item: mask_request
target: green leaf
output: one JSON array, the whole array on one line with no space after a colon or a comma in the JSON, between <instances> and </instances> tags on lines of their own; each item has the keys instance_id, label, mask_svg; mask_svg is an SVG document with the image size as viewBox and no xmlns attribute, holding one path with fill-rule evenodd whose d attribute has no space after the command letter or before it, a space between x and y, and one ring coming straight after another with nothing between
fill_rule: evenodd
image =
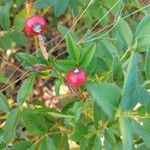
<instances>
[{"instance_id":1,"label":"green leaf","mask_svg":"<svg viewBox=\"0 0 150 150\"><path fill-rule=\"evenodd\" d=\"M90 140L91 139L87 137L86 139L86 137L82 137L79 142L80 148L80 150L83 150L88 149L88 150L92 148L89 148ZM92 138L91 144L93 144L93 140Z\"/></svg>"},{"instance_id":2,"label":"green leaf","mask_svg":"<svg viewBox=\"0 0 150 150\"><path fill-rule=\"evenodd\" d=\"M49 4L55 5L54 4L58 1L56 0L47 0Z\"/></svg>"},{"instance_id":3,"label":"green leaf","mask_svg":"<svg viewBox=\"0 0 150 150\"><path fill-rule=\"evenodd\" d=\"M4 129L4 139L6 143L7 143L13 139L15 135L16 128L18 124L20 117L20 112L19 108L15 108L17 109L13 109L10 113L6 121Z\"/></svg>"},{"instance_id":4,"label":"green leaf","mask_svg":"<svg viewBox=\"0 0 150 150\"><path fill-rule=\"evenodd\" d=\"M135 46L136 44L135 49L135 50L139 52L145 52L147 50L150 43L149 40L150 36L148 37L149 36L145 36L140 38L139 38L135 40Z\"/></svg>"},{"instance_id":5,"label":"green leaf","mask_svg":"<svg viewBox=\"0 0 150 150\"><path fill-rule=\"evenodd\" d=\"M9 84L10 82L9 78L2 72L1 71L0 78L0 83Z\"/></svg>"},{"instance_id":6,"label":"green leaf","mask_svg":"<svg viewBox=\"0 0 150 150\"><path fill-rule=\"evenodd\" d=\"M37 0L35 3L36 9L42 9L48 6L49 4L47 0L42 1L44 0Z\"/></svg>"},{"instance_id":7,"label":"green leaf","mask_svg":"<svg viewBox=\"0 0 150 150\"><path fill-rule=\"evenodd\" d=\"M0 92L0 110L4 111L5 112L9 112L10 110L9 105L5 96Z\"/></svg>"},{"instance_id":8,"label":"green leaf","mask_svg":"<svg viewBox=\"0 0 150 150\"><path fill-rule=\"evenodd\" d=\"M25 67L27 67L31 66L35 64L38 64L38 59L30 54L25 53L21 52L19 52L16 54L16 58L21 61L23 61Z\"/></svg>"},{"instance_id":9,"label":"green leaf","mask_svg":"<svg viewBox=\"0 0 150 150\"><path fill-rule=\"evenodd\" d=\"M67 50L70 56L71 56L77 63L80 57L80 50L76 43L71 36L71 35L68 34L66 41L67 39Z\"/></svg>"},{"instance_id":10,"label":"green leaf","mask_svg":"<svg viewBox=\"0 0 150 150\"><path fill-rule=\"evenodd\" d=\"M23 112L22 116L25 126L27 129L28 134L33 135L40 135L45 134L47 129L48 129L48 123L45 118L44 115L43 115L35 110L36 109L25 109Z\"/></svg>"},{"instance_id":11,"label":"green leaf","mask_svg":"<svg viewBox=\"0 0 150 150\"><path fill-rule=\"evenodd\" d=\"M128 24L125 20L121 19L120 19L115 29L116 35L121 49L123 49L130 46L132 44L133 38L132 32Z\"/></svg>"},{"instance_id":12,"label":"green leaf","mask_svg":"<svg viewBox=\"0 0 150 150\"><path fill-rule=\"evenodd\" d=\"M21 32L24 28L25 19L23 18L21 19L15 19L14 24L14 28L16 31L20 31Z\"/></svg>"},{"instance_id":13,"label":"green leaf","mask_svg":"<svg viewBox=\"0 0 150 150\"><path fill-rule=\"evenodd\" d=\"M149 93L143 86L139 85L138 87L138 91L140 92L137 92L138 98L139 103L145 106L147 112L150 112L150 103L149 98L150 100L150 94Z\"/></svg>"},{"instance_id":14,"label":"green leaf","mask_svg":"<svg viewBox=\"0 0 150 150\"><path fill-rule=\"evenodd\" d=\"M93 150L94 143L95 137L91 135L87 136L89 135L85 136L82 138L81 137L79 144L80 142L79 146L80 144L80 150ZM100 145L96 145L98 146ZM99 148L100 148L101 147L99 147Z\"/></svg>"},{"instance_id":15,"label":"green leaf","mask_svg":"<svg viewBox=\"0 0 150 150\"><path fill-rule=\"evenodd\" d=\"M58 24L57 27L58 31L62 34L61 35L65 37L68 33L69 29L64 26L60 24Z\"/></svg>"},{"instance_id":16,"label":"green leaf","mask_svg":"<svg viewBox=\"0 0 150 150\"><path fill-rule=\"evenodd\" d=\"M129 119L122 114L119 116L119 124L122 137L123 146L123 150L132 150L133 135L133 131L131 123Z\"/></svg>"},{"instance_id":17,"label":"green leaf","mask_svg":"<svg viewBox=\"0 0 150 150\"><path fill-rule=\"evenodd\" d=\"M31 74L23 83L19 89L17 95L17 103L20 105L26 101L29 95L30 96L31 95L33 87L34 82L34 78L35 78L34 74Z\"/></svg>"},{"instance_id":18,"label":"green leaf","mask_svg":"<svg viewBox=\"0 0 150 150\"><path fill-rule=\"evenodd\" d=\"M22 6L24 3L24 1L16 0L16 3L18 10L21 6L22 8Z\"/></svg>"},{"instance_id":19,"label":"green leaf","mask_svg":"<svg viewBox=\"0 0 150 150\"><path fill-rule=\"evenodd\" d=\"M103 0L104 5L103 3L103 5L108 8L111 9L113 10L110 11L115 15L118 14L118 13L122 7L124 2L125 1L120 0L122 1L115 0L107 1ZM111 8L115 5L115 7L113 9ZM127 1L128 1L129 0L127 0Z\"/></svg>"},{"instance_id":20,"label":"green leaf","mask_svg":"<svg viewBox=\"0 0 150 150\"><path fill-rule=\"evenodd\" d=\"M148 118L146 119L144 119L143 122L143 128L145 128L145 129L149 134L150 132L150 119Z\"/></svg>"},{"instance_id":21,"label":"green leaf","mask_svg":"<svg viewBox=\"0 0 150 150\"><path fill-rule=\"evenodd\" d=\"M97 73L100 74L106 73L106 72L110 71L110 68L108 67L110 67L107 60L105 60L99 57L94 58L96 57L94 57L91 62L87 67L86 70L88 70L88 74L89 76Z\"/></svg>"},{"instance_id":22,"label":"green leaf","mask_svg":"<svg viewBox=\"0 0 150 150\"><path fill-rule=\"evenodd\" d=\"M138 144L136 148L136 150L149 150L146 146L145 144L141 143L142 144Z\"/></svg>"},{"instance_id":23,"label":"green leaf","mask_svg":"<svg viewBox=\"0 0 150 150\"><path fill-rule=\"evenodd\" d=\"M4 6L0 6L0 14L4 13L3 12ZM0 27L2 24L2 14L0 17Z\"/></svg>"},{"instance_id":24,"label":"green leaf","mask_svg":"<svg viewBox=\"0 0 150 150\"><path fill-rule=\"evenodd\" d=\"M57 150L59 150L58 147L58 146L61 141L62 135L64 134L59 133L55 134L52 134L50 137L50 139L51 137L54 143L57 148Z\"/></svg>"},{"instance_id":25,"label":"green leaf","mask_svg":"<svg viewBox=\"0 0 150 150\"><path fill-rule=\"evenodd\" d=\"M35 150L35 147L33 143L28 149L25 150Z\"/></svg>"},{"instance_id":26,"label":"green leaf","mask_svg":"<svg viewBox=\"0 0 150 150\"><path fill-rule=\"evenodd\" d=\"M106 83L100 84L94 83L96 84L89 84L88 88L87 86L89 92L90 92L94 99L94 100L100 107L111 120L114 117L116 109L115 107L118 105L121 94L121 92L117 85Z\"/></svg>"},{"instance_id":27,"label":"green leaf","mask_svg":"<svg viewBox=\"0 0 150 150\"><path fill-rule=\"evenodd\" d=\"M137 111L139 116L142 117L144 117L146 114L146 108L143 106L139 106L141 107L137 107L139 108L135 111Z\"/></svg>"},{"instance_id":28,"label":"green leaf","mask_svg":"<svg viewBox=\"0 0 150 150\"><path fill-rule=\"evenodd\" d=\"M66 10L68 5L68 0L57 0L57 1L54 6L54 15L57 17L61 16Z\"/></svg>"},{"instance_id":29,"label":"green leaf","mask_svg":"<svg viewBox=\"0 0 150 150\"><path fill-rule=\"evenodd\" d=\"M70 135L70 139L71 139L77 142L80 142L84 137L87 133L87 131L88 131L86 126L83 124L79 122L78 122L76 123L75 123L72 133Z\"/></svg>"},{"instance_id":30,"label":"green leaf","mask_svg":"<svg viewBox=\"0 0 150 150\"><path fill-rule=\"evenodd\" d=\"M80 60L79 61L79 65L83 67L85 67L89 65L94 55L96 47L96 44L95 43L91 45L87 48L85 50L81 56Z\"/></svg>"},{"instance_id":31,"label":"green leaf","mask_svg":"<svg viewBox=\"0 0 150 150\"><path fill-rule=\"evenodd\" d=\"M67 72L68 71L76 66L75 63L75 61L71 60L57 60L55 63L56 66L63 71Z\"/></svg>"},{"instance_id":32,"label":"green leaf","mask_svg":"<svg viewBox=\"0 0 150 150\"><path fill-rule=\"evenodd\" d=\"M61 113L49 111L50 112L46 113L56 118L74 118L74 116L70 115L67 114L67 115Z\"/></svg>"},{"instance_id":33,"label":"green leaf","mask_svg":"<svg viewBox=\"0 0 150 150\"><path fill-rule=\"evenodd\" d=\"M56 147L54 143L53 139L49 138L50 137L46 137L43 139L42 140L40 144L40 150L56 150Z\"/></svg>"},{"instance_id":34,"label":"green leaf","mask_svg":"<svg viewBox=\"0 0 150 150\"><path fill-rule=\"evenodd\" d=\"M55 60L53 58L49 57L49 60L46 60L43 55L41 51L41 49L37 49L35 56L35 60L39 63L38 64L48 65L46 66L52 66L53 65Z\"/></svg>"},{"instance_id":35,"label":"green leaf","mask_svg":"<svg viewBox=\"0 0 150 150\"><path fill-rule=\"evenodd\" d=\"M94 100L93 104L93 108L94 118L94 122L97 123L101 120L101 121L105 121L107 118L106 114L105 113L101 108L98 104L97 106L97 104Z\"/></svg>"},{"instance_id":36,"label":"green leaf","mask_svg":"<svg viewBox=\"0 0 150 150\"><path fill-rule=\"evenodd\" d=\"M111 128L107 128L106 130L105 128L105 138L106 140L112 148L117 149L116 145L116 141L115 136L112 129Z\"/></svg>"},{"instance_id":37,"label":"green leaf","mask_svg":"<svg viewBox=\"0 0 150 150\"><path fill-rule=\"evenodd\" d=\"M63 109L63 113L67 115L67 116L70 115L68 116L73 116L76 122L77 121L80 119L81 113L81 104L78 102L73 102L75 103L70 103L72 104L68 105Z\"/></svg>"},{"instance_id":38,"label":"green leaf","mask_svg":"<svg viewBox=\"0 0 150 150\"><path fill-rule=\"evenodd\" d=\"M150 80L150 46L149 46L146 54L145 65L145 75L147 80Z\"/></svg>"},{"instance_id":39,"label":"green leaf","mask_svg":"<svg viewBox=\"0 0 150 150\"><path fill-rule=\"evenodd\" d=\"M15 16L14 21L14 29L17 31L22 31L24 29L24 25L25 21L27 18L27 12L25 7L24 9L23 9Z\"/></svg>"},{"instance_id":40,"label":"green leaf","mask_svg":"<svg viewBox=\"0 0 150 150\"><path fill-rule=\"evenodd\" d=\"M77 0L70 0L70 7L71 5L73 15L76 16L78 15L78 9L79 1Z\"/></svg>"},{"instance_id":41,"label":"green leaf","mask_svg":"<svg viewBox=\"0 0 150 150\"><path fill-rule=\"evenodd\" d=\"M126 110L130 110L131 109L135 106L137 97L138 81L138 60L137 53L135 52L133 52L131 58L128 68L127 74L125 80L123 88L122 97L121 103L122 107Z\"/></svg>"},{"instance_id":42,"label":"green leaf","mask_svg":"<svg viewBox=\"0 0 150 150\"><path fill-rule=\"evenodd\" d=\"M121 61L116 57L114 57L112 67L113 80L119 82L123 79L123 73Z\"/></svg>"},{"instance_id":43,"label":"green leaf","mask_svg":"<svg viewBox=\"0 0 150 150\"><path fill-rule=\"evenodd\" d=\"M150 149L150 141L149 143L150 139L150 135L148 131L142 126L137 122L134 120L132 120L132 123L135 131L139 136L140 137L142 138L148 149L149 147Z\"/></svg>"},{"instance_id":44,"label":"green leaf","mask_svg":"<svg viewBox=\"0 0 150 150\"><path fill-rule=\"evenodd\" d=\"M69 150L68 136L69 135L62 135L61 140L57 148L57 150Z\"/></svg>"},{"instance_id":45,"label":"green leaf","mask_svg":"<svg viewBox=\"0 0 150 150\"><path fill-rule=\"evenodd\" d=\"M99 57L105 60L107 60L107 62L111 62L112 65L113 58L118 56L117 48L108 40L104 40L100 41L97 45L95 55L97 57Z\"/></svg>"},{"instance_id":46,"label":"green leaf","mask_svg":"<svg viewBox=\"0 0 150 150\"><path fill-rule=\"evenodd\" d=\"M72 115L65 114L61 112L55 111L49 108L38 108L40 109L36 109L37 113L44 114L48 114L46 115L51 116L55 118L74 118L74 116Z\"/></svg>"},{"instance_id":47,"label":"green leaf","mask_svg":"<svg viewBox=\"0 0 150 150\"><path fill-rule=\"evenodd\" d=\"M28 141L22 141L18 143L13 146L11 150L28 150L28 147L29 149L32 145L32 143Z\"/></svg>"},{"instance_id":48,"label":"green leaf","mask_svg":"<svg viewBox=\"0 0 150 150\"><path fill-rule=\"evenodd\" d=\"M5 144L7 143L1 142L0 145L0 149L2 150L6 150L7 145Z\"/></svg>"},{"instance_id":49,"label":"green leaf","mask_svg":"<svg viewBox=\"0 0 150 150\"><path fill-rule=\"evenodd\" d=\"M27 44L27 39L25 35L23 33L17 32L13 31L15 32L12 32L11 31L10 36L13 42L14 41L17 45L18 46L26 46Z\"/></svg>"},{"instance_id":50,"label":"green leaf","mask_svg":"<svg viewBox=\"0 0 150 150\"><path fill-rule=\"evenodd\" d=\"M145 16L138 25L136 32L136 37L141 37L146 35L150 35L150 29L149 31L150 27L150 25L149 18L150 20L150 15L146 16Z\"/></svg>"},{"instance_id":51,"label":"green leaf","mask_svg":"<svg viewBox=\"0 0 150 150\"><path fill-rule=\"evenodd\" d=\"M102 149L101 139L100 141L101 138L100 135L97 135L95 138L93 146L93 149L91 150L98 150Z\"/></svg>"},{"instance_id":52,"label":"green leaf","mask_svg":"<svg viewBox=\"0 0 150 150\"><path fill-rule=\"evenodd\" d=\"M63 83L63 81L59 79L58 79L56 80L55 81L55 89L56 95L59 95L60 87Z\"/></svg>"},{"instance_id":53,"label":"green leaf","mask_svg":"<svg viewBox=\"0 0 150 150\"><path fill-rule=\"evenodd\" d=\"M45 1L41 0L37 0L35 3L36 8L38 9L42 9L48 7L51 3L53 5L58 1L56 0L43 0Z\"/></svg>"},{"instance_id":54,"label":"green leaf","mask_svg":"<svg viewBox=\"0 0 150 150\"><path fill-rule=\"evenodd\" d=\"M11 37L10 39L10 34L8 34L10 33L6 34L2 37L0 37L0 48L5 49L3 50L7 50L11 48L12 42Z\"/></svg>"},{"instance_id":55,"label":"green leaf","mask_svg":"<svg viewBox=\"0 0 150 150\"><path fill-rule=\"evenodd\" d=\"M8 3L7 5L3 7L3 10L1 16L2 14L0 22L1 27L5 30L8 30L10 27L10 6Z\"/></svg>"},{"instance_id":56,"label":"green leaf","mask_svg":"<svg viewBox=\"0 0 150 150\"><path fill-rule=\"evenodd\" d=\"M146 16L141 20L141 21L138 26L136 30L137 47L136 50L139 51L146 51L149 45L150 31L150 24L149 19L150 21L150 15Z\"/></svg>"},{"instance_id":57,"label":"green leaf","mask_svg":"<svg viewBox=\"0 0 150 150\"><path fill-rule=\"evenodd\" d=\"M70 34L72 38L76 41L78 41L78 37L77 36L73 31L67 32L70 30L68 28L60 24L58 24L57 28L59 32L60 32L62 36L66 37L68 33L69 34Z\"/></svg>"}]
</instances>

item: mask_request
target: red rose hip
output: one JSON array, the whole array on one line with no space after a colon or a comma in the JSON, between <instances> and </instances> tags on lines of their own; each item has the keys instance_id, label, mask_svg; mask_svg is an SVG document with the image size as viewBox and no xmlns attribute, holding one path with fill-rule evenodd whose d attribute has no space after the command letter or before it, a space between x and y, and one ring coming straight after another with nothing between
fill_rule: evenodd
<instances>
[{"instance_id":1,"label":"red rose hip","mask_svg":"<svg viewBox=\"0 0 150 150\"><path fill-rule=\"evenodd\" d=\"M24 29L27 35L34 36L39 35L44 32L45 32L47 28L47 24L45 20L42 16L32 16L28 18L25 22Z\"/></svg>"},{"instance_id":2,"label":"red rose hip","mask_svg":"<svg viewBox=\"0 0 150 150\"><path fill-rule=\"evenodd\" d=\"M82 69L76 68L71 70L67 73L66 78L67 82L69 85L76 86L82 86L80 85L84 84L84 82L85 82L87 78L87 73Z\"/></svg>"}]
</instances>

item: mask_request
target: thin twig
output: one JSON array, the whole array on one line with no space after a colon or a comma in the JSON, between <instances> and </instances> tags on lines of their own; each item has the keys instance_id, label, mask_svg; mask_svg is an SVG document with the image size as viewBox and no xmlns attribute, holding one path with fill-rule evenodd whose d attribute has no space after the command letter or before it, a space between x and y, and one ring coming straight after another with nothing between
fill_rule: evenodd
<instances>
[{"instance_id":1,"label":"thin twig","mask_svg":"<svg viewBox=\"0 0 150 150\"><path fill-rule=\"evenodd\" d=\"M131 16L131 15L135 14L144 9L150 7L150 3L149 5L147 5L129 14L123 17L122 19L126 19L126 18ZM115 24L113 23L111 24L106 27L102 29L99 29L101 30L97 32L99 33L105 30ZM66 50L64 51L57 56L56 58L57 58L63 55L68 51Z\"/></svg>"},{"instance_id":2,"label":"thin twig","mask_svg":"<svg viewBox=\"0 0 150 150\"><path fill-rule=\"evenodd\" d=\"M111 11L121 0L118 0L107 12L103 17L102 15L102 19L101 17L92 28L93 29L89 29L83 36L80 40L82 41L85 37L86 39L87 33L91 33L102 20L108 15Z\"/></svg>"},{"instance_id":3,"label":"thin twig","mask_svg":"<svg viewBox=\"0 0 150 150\"><path fill-rule=\"evenodd\" d=\"M66 34L58 43L54 48L53 47L49 53L51 54L54 50L55 52L55 50L60 43L65 39L68 33L70 33L70 31L74 28L77 23L88 9L92 3L94 1L92 0L91 0L87 6L86 8L77 19L75 22L76 23L73 23L72 27L68 30Z\"/></svg>"}]
</instances>

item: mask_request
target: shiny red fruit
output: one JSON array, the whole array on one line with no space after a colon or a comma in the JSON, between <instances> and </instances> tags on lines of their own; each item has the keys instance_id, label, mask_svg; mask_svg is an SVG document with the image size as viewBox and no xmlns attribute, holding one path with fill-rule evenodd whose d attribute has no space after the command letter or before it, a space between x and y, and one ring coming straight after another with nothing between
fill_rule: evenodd
<instances>
[{"instance_id":1,"label":"shiny red fruit","mask_svg":"<svg viewBox=\"0 0 150 150\"><path fill-rule=\"evenodd\" d=\"M39 35L44 32L45 32L47 28L47 24L45 20L42 16L32 16L28 18L25 22L24 29L27 35L34 36Z\"/></svg>"},{"instance_id":2,"label":"shiny red fruit","mask_svg":"<svg viewBox=\"0 0 150 150\"><path fill-rule=\"evenodd\" d=\"M67 73L66 78L68 84L74 86L80 86L85 83L85 82L87 78L87 73L82 69L76 68L72 70L71 70Z\"/></svg>"}]
</instances>

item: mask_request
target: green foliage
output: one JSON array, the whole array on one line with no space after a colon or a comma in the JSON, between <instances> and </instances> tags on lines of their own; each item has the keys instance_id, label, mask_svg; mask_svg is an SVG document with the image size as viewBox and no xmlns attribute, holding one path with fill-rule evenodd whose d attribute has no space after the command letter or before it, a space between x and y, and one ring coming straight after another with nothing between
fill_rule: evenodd
<instances>
[{"instance_id":1,"label":"green foliage","mask_svg":"<svg viewBox=\"0 0 150 150\"><path fill-rule=\"evenodd\" d=\"M147 147L148 149L150 147L150 143L149 142L150 136L148 132L146 130L144 126L144 128L139 124L141 123L139 123L134 120L133 119L132 123L135 131L143 140Z\"/></svg>"},{"instance_id":2,"label":"green foliage","mask_svg":"<svg viewBox=\"0 0 150 150\"><path fill-rule=\"evenodd\" d=\"M72 58L74 60L78 62L78 61L80 57L80 49L79 48L71 36L72 35L68 35L67 38L67 50L70 55Z\"/></svg>"},{"instance_id":3,"label":"green foliage","mask_svg":"<svg viewBox=\"0 0 150 150\"><path fill-rule=\"evenodd\" d=\"M123 150L130 149L128 150L132 150L132 145L133 135L133 131L131 123L129 119L122 114L121 114L119 119L119 123L122 137L123 141Z\"/></svg>"},{"instance_id":4,"label":"green foliage","mask_svg":"<svg viewBox=\"0 0 150 150\"><path fill-rule=\"evenodd\" d=\"M59 95L60 87L63 83L62 80L58 79L59 80L55 80L55 89L56 95Z\"/></svg>"},{"instance_id":5,"label":"green foliage","mask_svg":"<svg viewBox=\"0 0 150 150\"><path fill-rule=\"evenodd\" d=\"M72 9L73 13L74 16L78 15L78 9L79 1L78 0L74 1L75 0L70 0L70 5Z\"/></svg>"},{"instance_id":6,"label":"green foliage","mask_svg":"<svg viewBox=\"0 0 150 150\"><path fill-rule=\"evenodd\" d=\"M0 19L0 23L1 27L5 30L8 30L10 27L10 5L8 4L5 6L1 7L1 14L2 12Z\"/></svg>"},{"instance_id":7,"label":"green foliage","mask_svg":"<svg viewBox=\"0 0 150 150\"><path fill-rule=\"evenodd\" d=\"M55 0L44 0L46 1L41 0L37 0L35 4L37 9L42 9L48 6L49 5L56 3L55 2Z\"/></svg>"},{"instance_id":8,"label":"green foliage","mask_svg":"<svg viewBox=\"0 0 150 150\"><path fill-rule=\"evenodd\" d=\"M12 48L11 47L12 40L11 39L9 34L6 34L2 37L0 37L0 48L4 49L5 50Z\"/></svg>"},{"instance_id":9,"label":"green foliage","mask_svg":"<svg viewBox=\"0 0 150 150\"><path fill-rule=\"evenodd\" d=\"M55 63L56 66L62 70L67 72L68 71L74 67L76 63L75 62L74 60L57 60Z\"/></svg>"},{"instance_id":10,"label":"green foliage","mask_svg":"<svg viewBox=\"0 0 150 150\"><path fill-rule=\"evenodd\" d=\"M117 38L119 42L119 45L121 49L124 48L128 47L132 44L133 38L132 32L129 26L126 21L125 21L122 19L120 19L118 25L117 23L116 30L115 28Z\"/></svg>"},{"instance_id":11,"label":"green foliage","mask_svg":"<svg viewBox=\"0 0 150 150\"><path fill-rule=\"evenodd\" d=\"M117 83L121 82L121 81L123 78L123 73L121 61L116 57L114 57L112 67L113 80L117 82Z\"/></svg>"},{"instance_id":12,"label":"green foliage","mask_svg":"<svg viewBox=\"0 0 150 150\"><path fill-rule=\"evenodd\" d=\"M32 144L29 141L22 141L18 143L13 146L12 150L20 150L21 148L22 150L29 150L29 149L32 150L32 149L29 148L31 147ZM34 149L33 149L34 150Z\"/></svg>"},{"instance_id":13,"label":"green foliage","mask_svg":"<svg viewBox=\"0 0 150 150\"><path fill-rule=\"evenodd\" d=\"M62 36L66 37L68 34L69 33L75 41L78 41L78 38L76 34L75 33L75 32L69 30L69 29L62 25L58 24L57 28L59 32L60 32Z\"/></svg>"},{"instance_id":14,"label":"green foliage","mask_svg":"<svg viewBox=\"0 0 150 150\"><path fill-rule=\"evenodd\" d=\"M95 53L96 45L97 44L93 44L89 46L83 53L79 61L79 65L83 67L85 67L89 65Z\"/></svg>"},{"instance_id":15,"label":"green foliage","mask_svg":"<svg viewBox=\"0 0 150 150\"><path fill-rule=\"evenodd\" d=\"M48 137L47 137L43 139L40 144L40 150L50 150L48 149L56 150L56 147L52 139Z\"/></svg>"},{"instance_id":16,"label":"green foliage","mask_svg":"<svg viewBox=\"0 0 150 150\"><path fill-rule=\"evenodd\" d=\"M46 121L46 118L36 110L32 109L25 109L22 115L22 118L26 128L27 128L29 134L34 135L36 135L41 134L39 135L46 133L46 131L48 127L48 125Z\"/></svg>"},{"instance_id":17,"label":"green foliage","mask_svg":"<svg viewBox=\"0 0 150 150\"><path fill-rule=\"evenodd\" d=\"M9 105L5 96L1 93L0 94L0 109L4 111L5 112L9 112L10 110Z\"/></svg>"},{"instance_id":18,"label":"green foliage","mask_svg":"<svg viewBox=\"0 0 150 150\"><path fill-rule=\"evenodd\" d=\"M31 74L23 83L22 85L18 91L17 96L17 102L19 105L25 102L28 97L28 95L29 97L32 92L34 81L34 76L35 78L34 74Z\"/></svg>"},{"instance_id":19,"label":"green foliage","mask_svg":"<svg viewBox=\"0 0 150 150\"><path fill-rule=\"evenodd\" d=\"M115 107L118 105L121 93L120 89L115 85L111 84L107 84L109 83L105 84L90 84L88 85L89 90L93 97L95 101L109 118L112 119L114 117L116 109ZM111 95L106 93L110 93L111 91Z\"/></svg>"},{"instance_id":20,"label":"green foliage","mask_svg":"<svg viewBox=\"0 0 150 150\"><path fill-rule=\"evenodd\" d=\"M75 125L74 129L71 135L70 135L72 140L79 142L82 142L80 140L84 138L84 137L87 133L87 127L83 124L79 122L78 121Z\"/></svg>"},{"instance_id":21,"label":"green foliage","mask_svg":"<svg viewBox=\"0 0 150 150\"><path fill-rule=\"evenodd\" d=\"M32 66L34 64L38 64L38 62L37 58L31 55L26 53L19 52L16 54L16 58L21 61L23 61L23 63L25 67Z\"/></svg>"},{"instance_id":22,"label":"green foliage","mask_svg":"<svg viewBox=\"0 0 150 150\"><path fill-rule=\"evenodd\" d=\"M138 26L136 30L136 34L137 46L137 50L140 51L146 51L149 45L149 39L150 33L149 29L150 21L149 23L150 16L148 15L149 16L145 16L141 21Z\"/></svg>"},{"instance_id":23,"label":"green foliage","mask_svg":"<svg viewBox=\"0 0 150 150\"><path fill-rule=\"evenodd\" d=\"M4 141L7 143L11 141L14 137L16 132L15 131L19 121L20 117L20 111L17 107L16 109L13 109L10 113L6 121L6 123L4 129Z\"/></svg>"},{"instance_id":24,"label":"green foliage","mask_svg":"<svg viewBox=\"0 0 150 150\"><path fill-rule=\"evenodd\" d=\"M126 78L124 84L123 89L122 102L122 106L125 110L129 110L133 108L136 104L137 99L138 85L138 73L137 75L138 71L138 57L137 53L133 52L131 58L128 69Z\"/></svg>"},{"instance_id":25,"label":"green foliage","mask_svg":"<svg viewBox=\"0 0 150 150\"><path fill-rule=\"evenodd\" d=\"M147 52L146 51L146 56L145 69L145 75L147 79L150 79L150 47L149 45Z\"/></svg>"},{"instance_id":26,"label":"green foliage","mask_svg":"<svg viewBox=\"0 0 150 150\"><path fill-rule=\"evenodd\" d=\"M11 32L10 34L10 38L13 39L11 40L17 44L17 46L26 46L27 42L27 39L25 35L19 32Z\"/></svg>"},{"instance_id":27,"label":"green foliage","mask_svg":"<svg viewBox=\"0 0 150 150\"><path fill-rule=\"evenodd\" d=\"M22 63L21 69L27 69L27 73L23 82L17 82L12 80L16 73L11 76L5 76L3 64L4 64L2 59L2 69L0 77L0 85L2 88L0 94L0 149L25 150L33 150L37 149L44 150L67 150L71 149L92 150L150 150L150 81L150 26L149 5L143 6L142 1L136 0L75 0L36 0L32 5L31 15L37 14L45 17L48 25L47 31L41 35L46 36L45 46L50 53L48 59L44 58L41 47L37 43L38 37L28 37L23 33L24 23L28 16L25 4L26 0L0 0L0 45L1 59L5 58L6 62L18 64L17 60ZM66 73L73 68L81 68L85 70L87 74L87 80L81 87L75 87L66 83ZM67 94L60 95L63 85L68 86L69 90ZM10 84L12 89L16 86L18 91L14 91L13 96L9 93ZM59 38L55 37L56 29L60 32ZM38 81L40 77L43 82L43 88ZM44 78L49 78L48 83ZM8 86L4 87L5 81ZM16 59L13 57L16 52ZM72 143L76 146L72 148ZM62 44L63 48L59 45Z\"/></svg>"},{"instance_id":28,"label":"green foliage","mask_svg":"<svg viewBox=\"0 0 150 150\"><path fill-rule=\"evenodd\" d=\"M57 18L58 17L63 14L66 10L68 5L68 0L57 0L56 4L55 2L54 10L54 14Z\"/></svg>"}]
</instances>

